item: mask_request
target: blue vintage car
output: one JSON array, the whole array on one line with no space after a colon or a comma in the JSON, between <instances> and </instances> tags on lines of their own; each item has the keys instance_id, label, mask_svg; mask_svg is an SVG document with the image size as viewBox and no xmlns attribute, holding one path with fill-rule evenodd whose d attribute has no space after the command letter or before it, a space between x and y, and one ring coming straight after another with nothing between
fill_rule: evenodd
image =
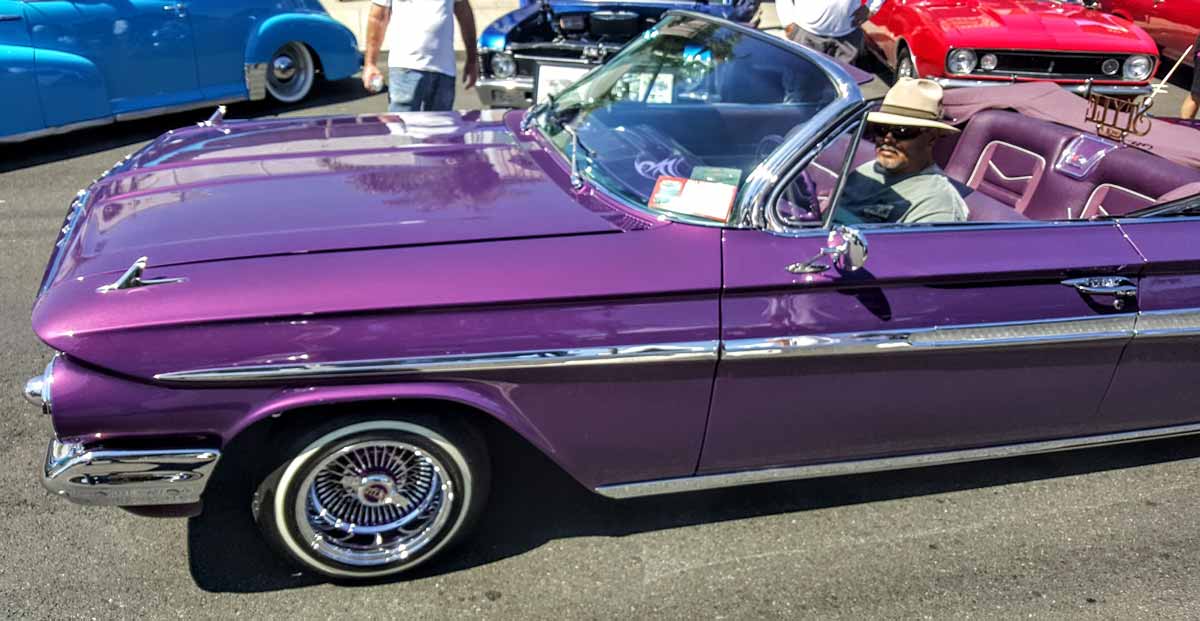
<instances>
[{"instance_id":1,"label":"blue vintage car","mask_svg":"<svg viewBox=\"0 0 1200 621\"><path fill-rule=\"evenodd\" d=\"M308 94L319 72L327 79L342 79L360 70L361 58L353 32L331 18L315 0L0 0L0 142L13 142L84 127L239 100L264 98L268 94L282 102L298 102Z\"/></svg>"},{"instance_id":2,"label":"blue vintage car","mask_svg":"<svg viewBox=\"0 0 1200 621\"><path fill-rule=\"evenodd\" d=\"M499 18L485 28L478 39L482 75L477 89L483 106L502 107L526 107L534 103L536 79L540 68L577 66L585 69L601 64L627 42L653 26L667 9L686 9L757 26L756 16L761 0L521 0L521 6ZM555 75L572 76L569 71Z\"/></svg>"}]
</instances>

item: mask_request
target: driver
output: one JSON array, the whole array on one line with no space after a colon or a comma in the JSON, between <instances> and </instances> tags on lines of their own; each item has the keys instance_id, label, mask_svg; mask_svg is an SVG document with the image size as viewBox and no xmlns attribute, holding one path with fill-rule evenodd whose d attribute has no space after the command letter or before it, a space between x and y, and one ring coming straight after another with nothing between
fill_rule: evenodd
<instances>
[{"instance_id":1,"label":"driver","mask_svg":"<svg viewBox=\"0 0 1200 621\"><path fill-rule=\"evenodd\" d=\"M942 87L934 81L924 79L902 78L888 92L879 111L867 115L866 135L876 144L876 159L856 169L848 178L834 220L844 224L867 223L921 224L966 221L967 207L959 192L933 159L933 144L940 136L959 131L942 121Z\"/></svg>"}]
</instances>

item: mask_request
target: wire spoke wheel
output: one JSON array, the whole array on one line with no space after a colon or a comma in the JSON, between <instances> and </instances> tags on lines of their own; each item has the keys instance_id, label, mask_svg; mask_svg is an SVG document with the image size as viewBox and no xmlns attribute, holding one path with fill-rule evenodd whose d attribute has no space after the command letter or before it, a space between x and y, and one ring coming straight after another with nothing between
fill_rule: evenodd
<instances>
[{"instance_id":1,"label":"wire spoke wheel","mask_svg":"<svg viewBox=\"0 0 1200 621\"><path fill-rule=\"evenodd\" d=\"M276 99L282 102L289 103L300 101L310 92L315 76L315 65L313 57L306 46L298 42L291 42L284 45L272 56L267 68L267 91Z\"/></svg>"},{"instance_id":2,"label":"wire spoke wheel","mask_svg":"<svg viewBox=\"0 0 1200 621\"><path fill-rule=\"evenodd\" d=\"M295 500L294 513L302 540L318 555L337 562L357 566L383 565L408 558L424 549L446 526L454 496L453 485L443 466L436 458L410 443L375 439L350 444L328 455L316 465L302 482Z\"/></svg>"}]
</instances>

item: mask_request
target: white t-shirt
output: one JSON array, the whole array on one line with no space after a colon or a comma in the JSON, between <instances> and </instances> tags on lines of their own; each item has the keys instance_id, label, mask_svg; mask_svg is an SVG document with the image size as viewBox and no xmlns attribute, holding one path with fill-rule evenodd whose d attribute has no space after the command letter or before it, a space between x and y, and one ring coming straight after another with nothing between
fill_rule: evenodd
<instances>
[{"instance_id":1,"label":"white t-shirt","mask_svg":"<svg viewBox=\"0 0 1200 621\"><path fill-rule=\"evenodd\" d=\"M841 37L849 34L855 30L852 19L854 13L862 4L862 0L777 0L776 7L779 23L784 26L793 23L811 34L828 37ZM868 0L867 4L872 14L879 10L886 0Z\"/></svg>"},{"instance_id":2,"label":"white t-shirt","mask_svg":"<svg viewBox=\"0 0 1200 621\"><path fill-rule=\"evenodd\" d=\"M388 64L390 68L401 68L436 72L451 76L456 76L456 60L454 48L454 19L453 8L456 0L372 0L375 5L392 8L385 36L385 43L388 49Z\"/></svg>"}]
</instances>

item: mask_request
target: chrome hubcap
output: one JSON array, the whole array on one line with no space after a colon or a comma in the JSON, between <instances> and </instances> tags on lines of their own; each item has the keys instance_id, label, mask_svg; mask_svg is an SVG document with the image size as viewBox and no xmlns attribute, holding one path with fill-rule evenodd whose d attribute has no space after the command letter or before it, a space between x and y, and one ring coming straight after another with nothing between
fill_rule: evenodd
<instances>
[{"instance_id":1,"label":"chrome hubcap","mask_svg":"<svg viewBox=\"0 0 1200 621\"><path fill-rule=\"evenodd\" d=\"M406 559L428 545L447 524L454 491L443 466L437 459L415 446L402 442L373 440L347 446L322 460L303 483L304 493L297 497L295 512L304 542L320 555L341 563L360 566L380 565Z\"/></svg>"},{"instance_id":2,"label":"chrome hubcap","mask_svg":"<svg viewBox=\"0 0 1200 621\"><path fill-rule=\"evenodd\" d=\"M282 55L275 58L272 64L272 69L274 77L278 80L283 81L291 80L296 75L296 63L290 56Z\"/></svg>"},{"instance_id":3,"label":"chrome hubcap","mask_svg":"<svg viewBox=\"0 0 1200 621\"><path fill-rule=\"evenodd\" d=\"M302 44L293 42L285 45L278 50L270 62L266 76L268 89L272 96L284 102L298 101L306 95L314 80L315 66L311 55Z\"/></svg>"}]
</instances>

